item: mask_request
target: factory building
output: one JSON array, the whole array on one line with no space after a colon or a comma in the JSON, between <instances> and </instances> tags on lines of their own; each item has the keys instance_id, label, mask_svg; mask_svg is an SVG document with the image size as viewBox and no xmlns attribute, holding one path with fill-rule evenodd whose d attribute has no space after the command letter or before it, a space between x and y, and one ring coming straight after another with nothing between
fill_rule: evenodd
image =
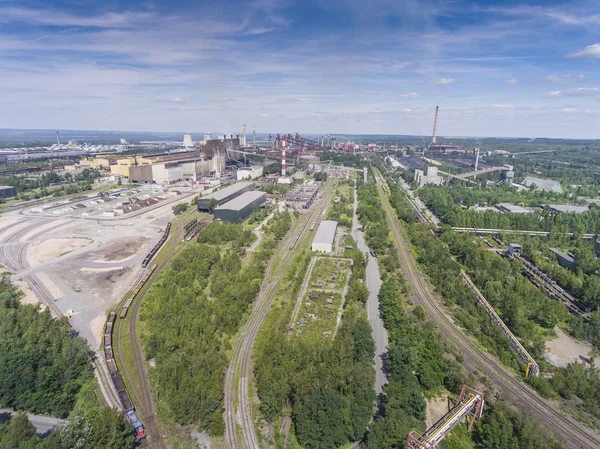
<instances>
[{"instance_id":1,"label":"factory building","mask_svg":"<svg viewBox=\"0 0 600 449\"><path fill-rule=\"evenodd\" d=\"M16 188L12 186L0 186L0 198L6 199L7 198L12 198L17 196Z\"/></svg>"},{"instance_id":2,"label":"factory building","mask_svg":"<svg viewBox=\"0 0 600 449\"><path fill-rule=\"evenodd\" d=\"M252 166L250 167L242 167L237 170L237 179L238 181L250 179L256 179L263 176L263 166Z\"/></svg>"},{"instance_id":3,"label":"factory building","mask_svg":"<svg viewBox=\"0 0 600 449\"><path fill-rule=\"evenodd\" d=\"M562 193L563 191L559 182L554 180L537 178L533 177L525 177L523 183L527 187L534 185L539 189L549 192Z\"/></svg>"},{"instance_id":4,"label":"factory building","mask_svg":"<svg viewBox=\"0 0 600 449\"><path fill-rule=\"evenodd\" d=\"M589 211L589 205L549 205L549 208L552 213L560 213L558 212L579 214Z\"/></svg>"},{"instance_id":5,"label":"factory building","mask_svg":"<svg viewBox=\"0 0 600 449\"><path fill-rule=\"evenodd\" d=\"M215 208L214 213L215 219L234 223L242 221L250 215L257 206L259 206L265 202L267 198L266 192L256 191L248 191Z\"/></svg>"},{"instance_id":6,"label":"factory building","mask_svg":"<svg viewBox=\"0 0 600 449\"><path fill-rule=\"evenodd\" d=\"M202 197L197 200L197 209L206 211L209 210L209 204L213 198L219 206L228 202L246 192L254 190L256 186L256 183L251 181L241 181L243 182L238 182L208 195Z\"/></svg>"},{"instance_id":7,"label":"factory building","mask_svg":"<svg viewBox=\"0 0 600 449\"><path fill-rule=\"evenodd\" d=\"M322 252L327 253L333 253L333 247L337 225L337 221L326 220L322 220L319 226L312 243L312 251Z\"/></svg>"},{"instance_id":8,"label":"factory building","mask_svg":"<svg viewBox=\"0 0 600 449\"><path fill-rule=\"evenodd\" d=\"M423 170L416 169L415 171L414 180L417 186L420 187L426 184L441 185L443 184L443 178L438 175L438 167L433 167L429 166L431 167L427 167L427 175L424 174Z\"/></svg>"},{"instance_id":9,"label":"factory building","mask_svg":"<svg viewBox=\"0 0 600 449\"><path fill-rule=\"evenodd\" d=\"M533 213L539 209L533 208L525 208L518 205L511 204L507 203L499 203L495 206L500 212L507 213L522 214Z\"/></svg>"}]
</instances>

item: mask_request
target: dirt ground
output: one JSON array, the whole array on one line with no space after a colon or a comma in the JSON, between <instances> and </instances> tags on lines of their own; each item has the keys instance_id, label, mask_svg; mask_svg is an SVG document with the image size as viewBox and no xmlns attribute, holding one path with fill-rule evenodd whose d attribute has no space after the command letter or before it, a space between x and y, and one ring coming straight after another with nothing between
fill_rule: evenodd
<instances>
[{"instance_id":1,"label":"dirt ground","mask_svg":"<svg viewBox=\"0 0 600 449\"><path fill-rule=\"evenodd\" d=\"M33 245L28 248L27 255L27 259L31 266L35 266L52 260L62 255L89 244L93 243L93 241L85 238L52 238L43 241L36 245Z\"/></svg>"},{"instance_id":2,"label":"dirt ground","mask_svg":"<svg viewBox=\"0 0 600 449\"><path fill-rule=\"evenodd\" d=\"M581 362L580 356L588 357L592 348L591 343L578 341L566 334L558 328L555 328L557 338L553 340L546 342L546 346L545 359L551 364L558 367L566 367L569 363L576 362Z\"/></svg>"},{"instance_id":3,"label":"dirt ground","mask_svg":"<svg viewBox=\"0 0 600 449\"><path fill-rule=\"evenodd\" d=\"M441 396L433 398L427 400L426 417L426 424L427 428L429 428L445 415L448 411L448 399L446 395Z\"/></svg>"},{"instance_id":4,"label":"dirt ground","mask_svg":"<svg viewBox=\"0 0 600 449\"><path fill-rule=\"evenodd\" d=\"M136 238L128 238L110 244L98 250L93 251L86 254L86 259L96 262L109 262L124 261L131 257L135 256L150 239L146 237L140 237Z\"/></svg>"}]
</instances>

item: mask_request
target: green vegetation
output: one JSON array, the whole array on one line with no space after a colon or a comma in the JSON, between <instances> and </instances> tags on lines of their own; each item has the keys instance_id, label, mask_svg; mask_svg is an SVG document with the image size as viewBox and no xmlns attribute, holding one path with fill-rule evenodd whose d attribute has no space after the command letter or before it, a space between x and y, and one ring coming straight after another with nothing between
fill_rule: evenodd
<instances>
[{"instance_id":1,"label":"green vegetation","mask_svg":"<svg viewBox=\"0 0 600 449\"><path fill-rule=\"evenodd\" d=\"M97 170L84 169L81 173L74 176L68 172L63 176L53 171L45 173L38 177L33 177L30 175L13 175L0 177L0 185L8 185L16 187L19 199L25 200L37 199L51 195L55 197L91 190L93 181L101 175Z\"/></svg>"},{"instance_id":2,"label":"green vegetation","mask_svg":"<svg viewBox=\"0 0 600 449\"><path fill-rule=\"evenodd\" d=\"M172 207L172 208L174 215L179 215L183 213L187 210L188 206L188 204L186 203L182 203Z\"/></svg>"},{"instance_id":3,"label":"green vegetation","mask_svg":"<svg viewBox=\"0 0 600 449\"><path fill-rule=\"evenodd\" d=\"M424 204L445 223L451 226L499 229L518 229L562 233L573 232L580 235L586 233L600 233L600 208L594 204L590 205L590 209L582 214L568 213L551 213L547 206L540 212L523 214L503 213L492 211L479 212L469 208L476 204L482 205L494 205L501 202L507 202L533 206L557 203L561 204L567 202L565 195L549 193L544 191L533 191L517 193L514 189L507 187L481 187L471 188L460 186L449 187L425 186L417 191Z\"/></svg>"},{"instance_id":4,"label":"green vegetation","mask_svg":"<svg viewBox=\"0 0 600 449\"><path fill-rule=\"evenodd\" d=\"M369 449L394 448L405 441L409 431L414 428L425 430L425 397L437 394L447 390L457 393L464 382L457 357L450 348L443 343L434 325L430 323L423 323L419 316L423 317L423 310L417 309L410 315L403 309L409 305L404 301L408 292L408 287L400 271L395 247L390 237L386 219L376 186L372 184L359 186L359 209L361 213L361 222L367 229L366 238L370 246L376 249L381 270L383 283L379 292L380 309L389 337L388 353L385 364L388 383L384 388L386 396L380 400L379 411L366 436L363 446Z\"/></svg>"},{"instance_id":5,"label":"green vegetation","mask_svg":"<svg viewBox=\"0 0 600 449\"><path fill-rule=\"evenodd\" d=\"M19 413L8 423L0 425L0 449L61 449L84 448L102 449L109 448L122 449L131 448L135 439L133 426L125 419L124 415L108 407L100 409L94 389L96 384L89 358L89 352L83 339L72 334L67 318L53 319L48 311L40 312L38 307L20 304L18 292L6 278L0 281L0 388L0 407L17 409L39 414L46 414L69 419L66 423L43 440L35 434L35 430L28 420L25 414Z\"/></svg>"},{"instance_id":6,"label":"green vegetation","mask_svg":"<svg viewBox=\"0 0 600 449\"><path fill-rule=\"evenodd\" d=\"M506 241L523 244L523 255L541 269L576 297L580 298L588 305L594 309L600 308L600 262L596 260L593 241L567 237L550 235L550 237L518 236L505 237ZM570 252L575 255L576 265L575 272L559 266L556 255L549 251L548 247L557 247L566 253Z\"/></svg>"},{"instance_id":7,"label":"green vegetation","mask_svg":"<svg viewBox=\"0 0 600 449\"><path fill-rule=\"evenodd\" d=\"M344 226L348 228L352 227L353 207L353 194L346 181L335 190L335 197L339 199L331 203L327 213L326 219L337 221L340 226Z\"/></svg>"},{"instance_id":8,"label":"green vegetation","mask_svg":"<svg viewBox=\"0 0 600 449\"><path fill-rule=\"evenodd\" d=\"M332 160L336 165L343 165L345 166L361 168L368 165L368 161L363 159L362 155L357 155L337 152L335 151L323 151L320 155L320 159L322 163L326 161Z\"/></svg>"},{"instance_id":9,"label":"green vegetation","mask_svg":"<svg viewBox=\"0 0 600 449\"><path fill-rule=\"evenodd\" d=\"M464 268L489 302L537 362L541 371L553 376L551 381L542 376L527 380L541 394L547 397L558 398L559 393L565 400L575 395L584 401L574 407L590 415L577 417L586 420L600 418L600 384L595 369L572 364L566 369L554 367L546 363L543 356L545 339L554 335L553 327L559 325L574 335L583 332L600 336L598 315L590 324L585 325L581 319L571 315L561 304L549 298L520 274L520 263L516 261L509 262L488 251L470 235L456 233L446 229L439 239L419 223L413 221L404 225L417 253L417 260L443 297L457 324L465 328L505 364L520 372L524 372L523 363L518 357L503 334L491 321L472 293L460 278L460 269ZM392 185L391 204L401 217L411 209L398 187Z\"/></svg>"},{"instance_id":10,"label":"green vegetation","mask_svg":"<svg viewBox=\"0 0 600 449\"><path fill-rule=\"evenodd\" d=\"M156 368L151 370L153 385L162 402L169 408L173 420L180 424L195 424L214 435L220 435L225 431L221 413L224 373L228 363L228 354L231 349L230 341L244 319L250 305L258 295L267 263L276 245L277 234L271 238L268 233L247 265L242 263L243 248L253 241L254 235L240 224L212 223L199 234L198 243L189 245L174 258L149 291L143 305L141 318L145 323L146 333L142 336L147 358L156 358ZM275 227L278 232L286 233L282 223L292 220L278 217Z\"/></svg>"},{"instance_id":11,"label":"green vegetation","mask_svg":"<svg viewBox=\"0 0 600 449\"><path fill-rule=\"evenodd\" d=\"M71 338L68 320L65 316L59 320L54 320L48 311L40 312L38 307L20 304L18 293L6 278L0 281L0 366L0 406L66 418L73 408L78 394L84 383L93 376L87 347L84 341L78 337Z\"/></svg>"},{"instance_id":12,"label":"green vegetation","mask_svg":"<svg viewBox=\"0 0 600 449\"><path fill-rule=\"evenodd\" d=\"M25 414L19 413L8 423L0 425L0 449L71 449L75 448L106 449L131 449L135 440L133 426L125 419L124 415L106 406L101 410L97 409L89 413L71 416L66 423L60 426L47 437L43 439L35 434L35 429Z\"/></svg>"},{"instance_id":13,"label":"green vegetation","mask_svg":"<svg viewBox=\"0 0 600 449\"><path fill-rule=\"evenodd\" d=\"M293 423L292 432L289 438L288 447L321 448L334 448L361 438L370 419L375 395L373 390L374 372L372 365L374 345L364 309L365 293L353 290L364 281L366 264L363 254L355 249L346 252L354 261L352 276L340 327L334 339L324 339L321 334L305 335L300 338L289 338L289 327L292 310L303 281L310 258L310 252L306 251L293 262L278 294L279 306L274 306L260 332L255 345L254 361L254 371L262 416L269 422L275 421L278 417L291 416ZM282 448L284 437L276 432L276 443Z\"/></svg>"}]
</instances>

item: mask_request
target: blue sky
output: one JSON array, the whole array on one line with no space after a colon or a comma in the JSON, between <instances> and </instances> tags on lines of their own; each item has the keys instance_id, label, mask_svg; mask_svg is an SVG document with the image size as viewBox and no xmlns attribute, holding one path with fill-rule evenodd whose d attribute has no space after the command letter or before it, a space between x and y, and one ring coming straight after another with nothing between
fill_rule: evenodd
<instances>
[{"instance_id":1,"label":"blue sky","mask_svg":"<svg viewBox=\"0 0 600 449\"><path fill-rule=\"evenodd\" d=\"M0 128L24 128L240 132L243 123L263 132L430 134L435 105L440 105L439 134L453 136L498 136L600 138L600 1L567 2L351 0L156 1L24 1L0 0Z\"/></svg>"}]
</instances>

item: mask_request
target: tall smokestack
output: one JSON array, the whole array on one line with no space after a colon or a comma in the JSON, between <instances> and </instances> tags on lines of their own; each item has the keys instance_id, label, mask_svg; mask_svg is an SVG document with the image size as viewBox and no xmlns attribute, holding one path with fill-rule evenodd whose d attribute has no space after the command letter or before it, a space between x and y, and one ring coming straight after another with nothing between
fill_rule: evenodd
<instances>
[{"instance_id":1,"label":"tall smokestack","mask_svg":"<svg viewBox=\"0 0 600 449\"><path fill-rule=\"evenodd\" d=\"M282 171L281 175L282 177L286 177L286 137L284 134L281 138L282 152L281 151L282 163Z\"/></svg>"},{"instance_id":2,"label":"tall smokestack","mask_svg":"<svg viewBox=\"0 0 600 449\"><path fill-rule=\"evenodd\" d=\"M246 126L244 123L243 128L243 146L246 146Z\"/></svg>"},{"instance_id":3,"label":"tall smokestack","mask_svg":"<svg viewBox=\"0 0 600 449\"><path fill-rule=\"evenodd\" d=\"M59 131L56 131L57 139L57 144L59 145L61 144L60 141Z\"/></svg>"},{"instance_id":4,"label":"tall smokestack","mask_svg":"<svg viewBox=\"0 0 600 449\"><path fill-rule=\"evenodd\" d=\"M253 125L253 148L256 148L256 132L255 125Z\"/></svg>"},{"instance_id":5,"label":"tall smokestack","mask_svg":"<svg viewBox=\"0 0 600 449\"><path fill-rule=\"evenodd\" d=\"M432 143L435 144L437 140L437 130L438 116L439 106L436 106L435 118L434 123L432 141Z\"/></svg>"}]
</instances>

